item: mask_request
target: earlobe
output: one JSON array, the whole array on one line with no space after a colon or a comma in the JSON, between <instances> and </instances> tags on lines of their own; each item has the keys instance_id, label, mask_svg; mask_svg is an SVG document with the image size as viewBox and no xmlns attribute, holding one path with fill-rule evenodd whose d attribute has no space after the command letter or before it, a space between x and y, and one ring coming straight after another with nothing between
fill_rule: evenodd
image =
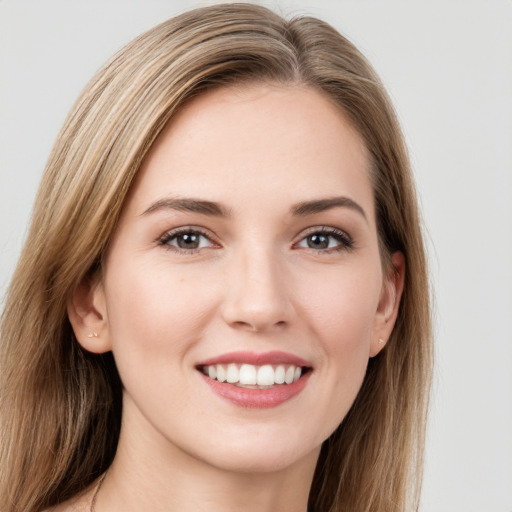
<instances>
[{"instance_id":1,"label":"earlobe","mask_svg":"<svg viewBox=\"0 0 512 512\"><path fill-rule=\"evenodd\" d=\"M67 308L68 316L77 340L84 349L94 353L103 353L111 350L110 335L109 335L105 297L102 282L92 282L85 277L76 288L68 301Z\"/></svg>"},{"instance_id":2,"label":"earlobe","mask_svg":"<svg viewBox=\"0 0 512 512\"><path fill-rule=\"evenodd\" d=\"M374 357L383 349L390 337L397 318L405 280L405 259L404 254L398 251L393 253L389 267L383 283L382 291L376 315L370 350L370 357Z\"/></svg>"}]
</instances>

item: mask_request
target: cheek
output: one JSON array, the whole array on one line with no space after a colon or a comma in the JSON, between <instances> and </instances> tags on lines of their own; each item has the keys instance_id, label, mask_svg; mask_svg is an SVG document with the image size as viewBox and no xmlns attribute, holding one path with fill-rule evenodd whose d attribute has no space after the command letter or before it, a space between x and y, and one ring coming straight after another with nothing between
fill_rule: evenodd
<instances>
[{"instance_id":1,"label":"cheek","mask_svg":"<svg viewBox=\"0 0 512 512\"><path fill-rule=\"evenodd\" d=\"M205 325L212 314L214 301L213 286L198 288L198 282L194 275L186 272L170 272L166 264L154 264L129 268L118 266L110 275L111 279L107 284L107 301L110 306L108 314L114 353L124 351L130 346L130 352L140 352L141 357L146 358L152 354L161 358L162 354L168 354L170 359L176 361L176 356L182 353L198 340Z\"/></svg>"},{"instance_id":2,"label":"cheek","mask_svg":"<svg viewBox=\"0 0 512 512\"><path fill-rule=\"evenodd\" d=\"M342 272L338 271L336 276L327 276L323 280L310 283L307 294L303 294L303 316L308 318L308 323L312 336L319 341L318 346L323 363L321 370L330 384L325 386L326 396L326 403L330 405L332 427L336 427L348 411L362 384L368 363L375 317L379 303L381 275L379 266L365 266L364 271L359 272L352 268Z\"/></svg>"},{"instance_id":3,"label":"cheek","mask_svg":"<svg viewBox=\"0 0 512 512\"><path fill-rule=\"evenodd\" d=\"M368 345L371 339L371 335L381 291L381 275L379 266L361 265L361 269L350 267L338 269L319 277L319 273L305 285L300 293L302 299L302 307L306 310L312 326L317 332L319 338L325 341L327 349L334 351L359 348L363 345Z\"/></svg>"},{"instance_id":4,"label":"cheek","mask_svg":"<svg viewBox=\"0 0 512 512\"><path fill-rule=\"evenodd\" d=\"M109 327L112 343L112 350L125 391L148 419L154 411L161 411L178 409L185 410L193 399L193 387L190 381L190 351L200 340L214 308L213 286L198 290L199 281L187 271L171 271L165 263L151 261L148 265L137 261L112 268L105 288L107 293Z\"/></svg>"}]
</instances>

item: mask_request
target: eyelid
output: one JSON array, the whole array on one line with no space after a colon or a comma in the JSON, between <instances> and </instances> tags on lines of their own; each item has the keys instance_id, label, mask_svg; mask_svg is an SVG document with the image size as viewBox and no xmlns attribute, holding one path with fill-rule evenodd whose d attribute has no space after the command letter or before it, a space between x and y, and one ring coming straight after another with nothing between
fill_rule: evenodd
<instances>
[{"instance_id":1,"label":"eyelid","mask_svg":"<svg viewBox=\"0 0 512 512\"><path fill-rule=\"evenodd\" d=\"M352 250L354 247L354 240L345 230L331 226L319 225L321 226L313 226L301 232L297 237L298 240L292 246L296 247L309 236L316 234L327 236L330 236L338 240L339 245L329 248L322 249L306 248L316 252L326 253Z\"/></svg>"},{"instance_id":2,"label":"eyelid","mask_svg":"<svg viewBox=\"0 0 512 512\"><path fill-rule=\"evenodd\" d=\"M160 236L157 240L158 245L170 250L180 253L188 254L192 254L204 249L219 248L220 244L215 236L208 230L199 226L190 225L173 228L168 230ZM190 249L185 249L169 244L170 241L180 235L190 233L195 233L209 240L211 244L209 247L202 247Z\"/></svg>"}]
</instances>

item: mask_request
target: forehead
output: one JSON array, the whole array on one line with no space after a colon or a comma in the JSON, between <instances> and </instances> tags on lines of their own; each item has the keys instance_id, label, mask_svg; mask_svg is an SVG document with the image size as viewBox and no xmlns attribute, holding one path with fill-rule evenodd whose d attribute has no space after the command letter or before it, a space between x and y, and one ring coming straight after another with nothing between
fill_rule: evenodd
<instances>
[{"instance_id":1,"label":"forehead","mask_svg":"<svg viewBox=\"0 0 512 512\"><path fill-rule=\"evenodd\" d=\"M363 141L341 110L320 92L304 86L287 86L263 84L252 84L243 86L222 88L202 95L189 102L168 124L146 156L134 188L133 198L140 209L147 200L166 195L204 197L215 201L241 203L251 200L270 200L278 189L282 201L301 201L342 194L353 195L358 202L364 202L372 217L373 197L369 177L369 160Z\"/></svg>"}]
</instances>

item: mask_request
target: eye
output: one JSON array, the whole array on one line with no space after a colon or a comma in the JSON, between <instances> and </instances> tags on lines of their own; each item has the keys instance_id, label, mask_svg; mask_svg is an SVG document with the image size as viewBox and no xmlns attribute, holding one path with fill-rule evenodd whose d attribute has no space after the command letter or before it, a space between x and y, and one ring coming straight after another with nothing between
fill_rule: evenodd
<instances>
[{"instance_id":1,"label":"eye","mask_svg":"<svg viewBox=\"0 0 512 512\"><path fill-rule=\"evenodd\" d=\"M302 239L296 245L296 247L310 249L327 252L346 250L353 248L353 242L350 236L343 231L333 228L322 228L312 230Z\"/></svg>"},{"instance_id":2,"label":"eye","mask_svg":"<svg viewBox=\"0 0 512 512\"><path fill-rule=\"evenodd\" d=\"M204 248L215 247L216 245L208 235L197 229L187 228L184 228L168 232L159 240L159 244L178 251L185 252L193 252Z\"/></svg>"}]
</instances>

